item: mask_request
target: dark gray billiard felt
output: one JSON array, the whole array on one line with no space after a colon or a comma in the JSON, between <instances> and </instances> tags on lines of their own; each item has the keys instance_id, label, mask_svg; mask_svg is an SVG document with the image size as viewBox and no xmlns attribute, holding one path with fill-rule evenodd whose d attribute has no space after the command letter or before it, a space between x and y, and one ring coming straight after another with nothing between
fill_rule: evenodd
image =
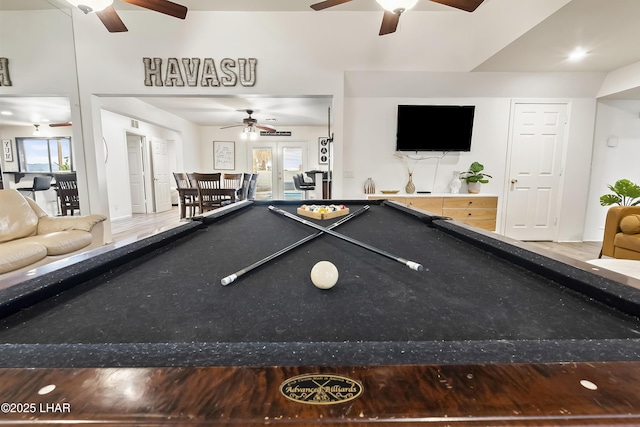
<instances>
[{"instance_id":1,"label":"dark gray billiard felt","mask_svg":"<svg viewBox=\"0 0 640 427\"><path fill-rule=\"evenodd\" d=\"M107 268L96 277L0 321L0 364L12 365L11 360L30 354L46 366L59 363L86 366L135 365L260 364L348 362L357 364L448 362L460 363L464 360L504 361L629 359L634 357L640 335L639 318L622 312L638 313L638 290L628 291L624 286L528 252L442 221L421 220L386 206L374 206L366 213L334 230L424 265L422 273L326 234L223 287L220 279L316 231L257 205L211 221L205 220L202 226L120 266ZM313 264L326 259L337 265L340 275L337 285L328 291L313 287L309 275ZM620 303L620 310L592 300L595 293L607 302ZM299 204L278 205L294 213ZM586 297L577 292L585 289L592 294ZM349 208L356 210L362 204L352 203ZM333 220L315 222L328 226ZM538 273L554 275L554 281Z\"/></svg>"}]
</instances>

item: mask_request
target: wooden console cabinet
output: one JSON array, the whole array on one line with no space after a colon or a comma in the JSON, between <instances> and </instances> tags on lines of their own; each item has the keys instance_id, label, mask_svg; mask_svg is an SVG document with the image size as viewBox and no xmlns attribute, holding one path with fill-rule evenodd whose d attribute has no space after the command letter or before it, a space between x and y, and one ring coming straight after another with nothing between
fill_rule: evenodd
<instances>
[{"instance_id":1,"label":"wooden console cabinet","mask_svg":"<svg viewBox=\"0 0 640 427\"><path fill-rule=\"evenodd\" d=\"M495 231L496 225L498 197L496 196L473 195L445 196L438 195L426 196L399 196L371 195L367 199L385 199L392 200L430 212L436 215L446 216L458 221L480 228L491 231Z\"/></svg>"}]
</instances>

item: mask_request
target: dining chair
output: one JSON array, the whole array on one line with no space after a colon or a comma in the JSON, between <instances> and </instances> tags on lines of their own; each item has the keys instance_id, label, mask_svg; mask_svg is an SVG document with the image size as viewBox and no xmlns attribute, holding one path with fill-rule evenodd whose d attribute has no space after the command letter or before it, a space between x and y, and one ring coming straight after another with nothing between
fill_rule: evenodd
<instances>
[{"instance_id":1,"label":"dining chair","mask_svg":"<svg viewBox=\"0 0 640 427\"><path fill-rule=\"evenodd\" d=\"M226 196L229 191L223 191L221 184L221 173L193 173L193 177L196 183L196 187L198 191L198 201L200 213L219 208L226 204L230 203Z\"/></svg>"},{"instance_id":2,"label":"dining chair","mask_svg":"<svg viewBox=\"0 0 640 427\"><path fill-rule=\"evenodd\" d=\"M53 174L56 184L60 207L62 216L67 216L68 212L73 216L77 209L79 214L80 208L77 181L77 177L75 172L69 173L57 173Z\"/></svg>"},{"instance_id":3,"label":"dining chair","mask_svg":"<svg viewBox=\"0 0 640 427\"><path fill-rule=\"evenodd\" d=\"M191 187L196 188L197 188L196 182L193 173L187 173L187 174L189 181Z\"/></svg>"},{"instance_id":4,"label":"dining chair","mask_svg":"<svg viewBox=\"0 0 640 427\"><path fill-rule=\"evenodd\" d=\"M248 188L247 199L250 200L255 200L256 194L258 173L253 173L251 176Z\"/></svg>"},{"instance_id":5,"label":"dining chair","mask_svg":"<svg viewBox=\"0 0 640 427\"><path fill-rule=\"evenodd\" d=\"M249 186L252 174L248 173L244 173L243 176L242 183L239 196L239 200L246 200L248 196Z\"/></svg>"},{"instance_id":6,"label":"dining chair","mask_svg":"<svg viewBox=\"0 0 640 427\"><path fill-rule=\"evenodd\" d=\"M186 173L173 173L179 195L180 211L180 219L186 218L186 209L189 208L189 215L190 217L194 216L199 205L197 198L198 193L196 187L192 187L188 176Z\"/></svg>"},{"instance_id":7,"label":"dining chair","mask_svg":"<svg viewBox=\"0 0 640 427\"><path fill-rule=\"evenodd\" d=\"M243 175L243 173L224 173L222 176L222 188L227 189L235 189L235 200L240 199L241 195Z\"/></svg>"}]
</instances>

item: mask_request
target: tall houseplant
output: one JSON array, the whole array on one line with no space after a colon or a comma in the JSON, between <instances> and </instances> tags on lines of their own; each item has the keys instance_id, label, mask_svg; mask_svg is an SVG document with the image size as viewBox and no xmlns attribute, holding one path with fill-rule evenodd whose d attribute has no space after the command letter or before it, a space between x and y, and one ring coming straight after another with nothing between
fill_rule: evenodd
<instances>
[{"instance_id":1,"label":"tall houseplant","mask_svg":"<svg viewBox=\"0 0 640 427\"><path fill-rule=\"evenodd\" d=\"M615 194L605 194L600 197L600 204L603 206L617 205L624 206L635 206L640 205L640 186L626 179L619 179L613 186L608 184L608 188Z\"/></svg>"},{"instance_id":2,"label":"tall houseplant","mask_svg":"<svg viewBox=\"0 0 640 427\"><path fill-rule=\"evenodd\" d=\"M481 184L485 184L489 182L488 178L492 178L492 176L483 172L484 170L484 166L478 162L473 162L470 166L468 171L461 173L460 178L466 182L468 187L468 193L479 193L480 191Z\"/></svg>"}]
</instances>

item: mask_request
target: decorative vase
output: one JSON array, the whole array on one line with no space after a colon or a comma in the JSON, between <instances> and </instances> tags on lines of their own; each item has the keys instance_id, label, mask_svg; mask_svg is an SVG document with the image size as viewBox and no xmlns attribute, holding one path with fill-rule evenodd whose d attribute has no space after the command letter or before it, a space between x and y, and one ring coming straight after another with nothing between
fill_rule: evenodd
<instances>
[{"instance_id":1,"label":"decorative vase","mask_svg":"<svg viewBox=\"0 0 640 427\"><path fill-rule=\"evenodd\" d=\"M415 186L412 180L412 173L409 173L409 178L408 182L405 187L405 191L407 194L411 194L415 192Z\"/></svg>"},{"instance_id":2,"label":"decorative vase","mask_svg":"<svg viewBox=\"0 0 640 427\"><path fill-rule=\"evenodd\" d=\"M481 188L481 183L479 182L468 182L468 193L475 194L479 193Z\"/></svg>"},{"instance_id":3,"label":"decorative vase","mask_svg":"<svg viewBox=\"0 0 640 427\"><path fill-rule=\"evenodd\" d=\"M460 172L458 171L454 171L453 174L452 179L449 184L450 192L453 194L458 194L460 189L462 185L462 182L460 178Z\"/></svg>"},{"instance_id":4,"label":"decorative vase","mask_svg":"<svg viewBox=\"0 0 640 427\"><path fill-rule=\"evenodd\" d=\"M366 179L364 186L364 193L367 194L374 194L375 192L375 184L371 177Z\"/></svg>"}]
</instances>

